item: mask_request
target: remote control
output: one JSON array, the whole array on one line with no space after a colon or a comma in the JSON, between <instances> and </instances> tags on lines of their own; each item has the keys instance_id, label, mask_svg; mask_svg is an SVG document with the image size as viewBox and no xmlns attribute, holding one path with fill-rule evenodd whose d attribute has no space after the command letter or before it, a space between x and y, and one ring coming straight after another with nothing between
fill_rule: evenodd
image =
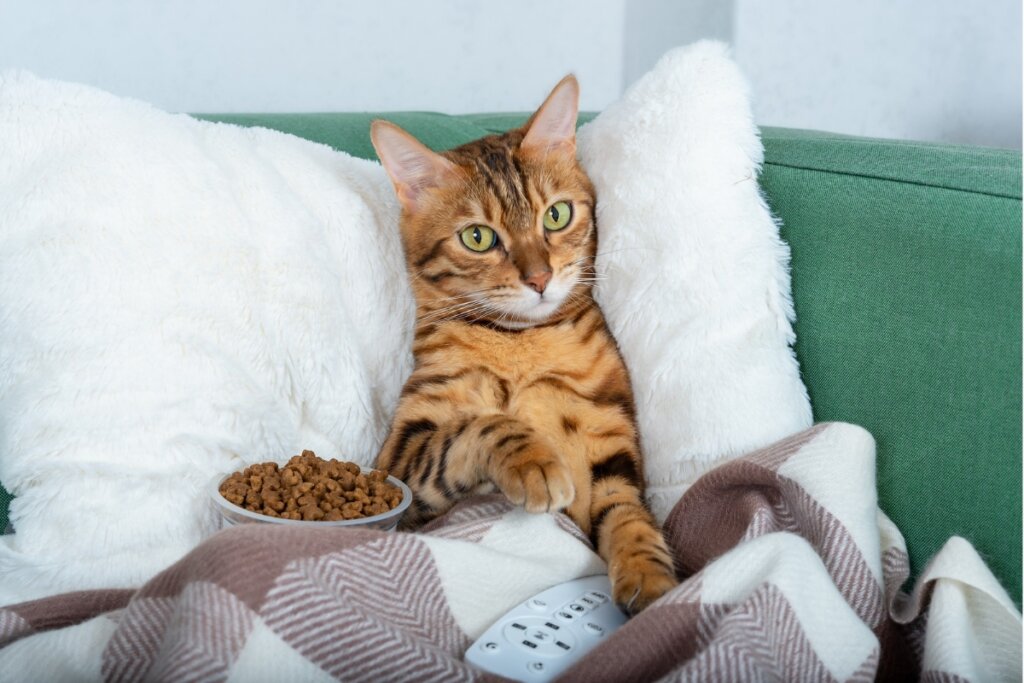
<instances>
[{"instance_id":1,"label":"remote control","mask_svg":"<svg viewBox=\"0 0 1024 683\"><path fill-rule=\"evenodd\" d=\"M465 661L477 668L512 679L534 683L549 681L565 671L627 621L628 617L611 600L611 587L607 575L594 575L556 585L517 605L494 624L467 650Z\"/></svg>"}]
</instances>

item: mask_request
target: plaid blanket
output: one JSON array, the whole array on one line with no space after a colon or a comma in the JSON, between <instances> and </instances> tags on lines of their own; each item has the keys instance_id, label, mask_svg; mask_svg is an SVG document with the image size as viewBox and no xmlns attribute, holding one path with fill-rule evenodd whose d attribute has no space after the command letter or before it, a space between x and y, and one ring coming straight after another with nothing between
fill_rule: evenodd
<instances>
[{"instance_id":1,"label":"plaid blanket","mask_svg":"<svg viewBox=\"0 0 1024 683\"><path fill-rule=\"evenodd\" d=\"M495 496L467 501L417 534L244 526L219 533L137 591L115 590L67 594L0 609L0 680L347 681L447 681L488 679L462 660L472 641L514 604L555 583L605 570L583 534L563 515L530 515ZM861 428L830 422L708 472L686 492L665 523L683 583L624 626L563 676L571 681L712 680L718 681L1021 680L1021 615L967 541L953 537L927 567L911 593L902 592L909 565L901 534L876 506L873 439Z\"/></svg>"}]
</instances>

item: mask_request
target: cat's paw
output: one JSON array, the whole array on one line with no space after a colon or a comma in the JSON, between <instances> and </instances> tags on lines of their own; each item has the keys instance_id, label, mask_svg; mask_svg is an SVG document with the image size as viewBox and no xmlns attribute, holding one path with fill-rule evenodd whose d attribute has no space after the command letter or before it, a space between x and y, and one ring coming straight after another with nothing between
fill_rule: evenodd
<instances>
[{"instance_id":1,"label":"cat's paw","mask_svg":"<svg viewBox=\"0 0 1024 683\"><path fill-rule=\"evenodd\" d=\"M524 506L527 511L534 513L562 510L570 505L575 497L575 489L570 471L562 459L553 453L544 444L532 443L521 451L507 457L492 477L493 481L512 503Z\"/></svg>"},{"instance_id":2,"label":"cat's paw","mask_svg":"<svg viewBox=\"0 0 1024 683\"><path fill-rule=\"evenodd\" d=\"M673 588L679 583L673 571L661 561L654 560L645 555L636 554L621 559L611 567L610 578L612 584L613 598L621 609L631 615L637 614Z\"/></svg>"}]
</instances>

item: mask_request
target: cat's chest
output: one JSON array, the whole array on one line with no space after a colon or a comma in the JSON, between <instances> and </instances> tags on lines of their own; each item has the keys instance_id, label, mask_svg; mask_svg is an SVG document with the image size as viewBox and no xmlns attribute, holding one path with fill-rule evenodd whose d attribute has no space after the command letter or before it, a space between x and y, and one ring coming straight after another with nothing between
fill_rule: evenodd
<instances>
[{"instance_id":1,"label":"cat's chest","mask_svg":"<svg viewBox=\"0 0 1024 683\"><path fill-rule=\"evenodd\" d=\"M429 364L453 373L468 368L476 368L507 382L513 390L531 385L539 379L552 376L568 377L578 380L586 378L601 358L612 352L616 357L603 359L619 362L602 322L596 329L581 329L573 324L529 329L514 333L498 331L485 327L464 327L444 335L443 353L430 354Z\"/></svg>"},{"instance_id":2,"label":"cat's chest","mask_svg":"<svg viewBox=\"0 0 1024 683\"><path fill-rule=\"evenodd\" d=\"M505 337L486 346L489 367L496 373L516 385L528 384L538 378L549 374L578 374L585 369L586 350L575 335L568 332L561 334L552 334L550 330L545 330L546 334L535 334L523 333L519 335Z\"/></svg>"}]
</instances>

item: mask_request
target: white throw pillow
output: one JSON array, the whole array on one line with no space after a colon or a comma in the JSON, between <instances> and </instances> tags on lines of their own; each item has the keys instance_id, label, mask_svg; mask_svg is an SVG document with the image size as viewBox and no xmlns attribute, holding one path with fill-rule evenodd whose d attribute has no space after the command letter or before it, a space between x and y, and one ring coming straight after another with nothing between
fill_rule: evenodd
<instances>
[{"instance_id":1,"label":"white throw pillow","mask_svg":"<svg viewBox=\"0 0 1024 683\"><path fill-rule=\"evenodd\" d=\"M713 466L812 425L811 407L790 345L794 340L787 247L756 183L764 152L752 116L746 82L723 43L704 41L668 52L654 68L579 133L580 159L597 188L599 237L598 270L604 277L596 294L629 367L637 404L650 505L662 521L688 484Z\"/></svg>"},{"instance_id":2,"label":"white throw pillow","mask_svg":"<svg viewBox=\"0 0 1024 683\"><path fill-rule=\"evenodd\" d=\"M189 550L214 527L200 489L214 473L311 448L321 454L369 463L373 459L410 366L412 308L397 231L397 205L381 167L282 133L201 122L88 88L10 72L0 74L0 481L17 496L11 511L17 534L0 538L0 604L73 589L137 585ZM598 190L600 300L630 367L637 399L653 507L662 517L695 476L712 465L810 425L810 409L793 354L786 247L755 183L762 152L742 79L722 44L702 43L670 53L621 99L580 132L579 153Z\"/></svg>"},{"instance_id":3,"label":"white throw pillow","mask_svg":"<svg viewBox=\"0 0 1024 683\"><path fill-rule=\"evenodd\" d=\"M0 74L0 481L16 495L10 514L17 533L0 539L0 604L63 590L137 585L187 552L214 528L200 490L215 473L311 448L321 455L371 463L411 364L412 305L397 228L398 205L382 167L279 132L203 122L78 85L41 80L21 71Z\"/></svg>"}]
</instances>

